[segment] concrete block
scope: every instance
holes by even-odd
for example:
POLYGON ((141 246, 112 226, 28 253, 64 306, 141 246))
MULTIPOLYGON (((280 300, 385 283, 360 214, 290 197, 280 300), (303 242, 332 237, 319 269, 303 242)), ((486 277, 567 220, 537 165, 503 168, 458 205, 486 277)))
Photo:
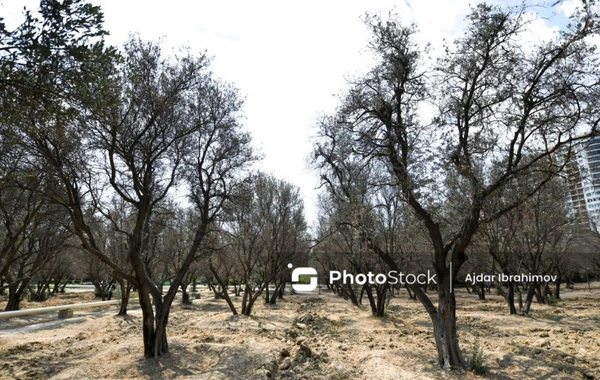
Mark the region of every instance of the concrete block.
POLYGON ((65 319, 72 318, 73 316, 73 309, 67 309, 65 310, 60 310, 58 314, 58 318, 61 319, 65 319))

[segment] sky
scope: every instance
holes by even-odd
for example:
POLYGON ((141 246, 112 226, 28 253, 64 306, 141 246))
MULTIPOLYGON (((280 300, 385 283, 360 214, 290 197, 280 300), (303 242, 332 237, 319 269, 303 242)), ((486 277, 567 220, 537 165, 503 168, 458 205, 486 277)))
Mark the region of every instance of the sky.
MULTIPOLYGON (((316 206, 318 179, 307 164, 319 117, 334 112, 340 95, 347 87, 347 80, 368 71, 371 60, 366 49, 369 33, 362 20, 366 12, 386 15, 393 9, 405 23, 414 22, 420 31, 418 39, 421 44, 431 43, 435 54, 440 54, 444 41, 452 41, 462 35, 471 2, 463 0, 366 0, 342 1, 338 0, 302 1, 229 0, 211 1, 185 0, 91 0, 93 4, 101 6, 105 17, 105 29, 110 32, 109 43, 120 47, 133 32, 146 40, 161 40, 166 52, 186 46, 193 52, 205 52, 213 58, 211 69, 216 76, 235 85, 246 99, 244 107, 244 125, 253 135, 253 144, 264 157, 259 168, 299 187, 304 201, 308 222, 316 221, 318 211, 316 206)), ((541 11, 545 19, 534 22, 530 38, 534 40, 548 36, 566 24, 565 14, 572 12, 576 0, 567 0, 553 8, 557 15, 547 10, 541 11)), ((39 0, 0 0, 0 14, 9 23, 20 18, 23 7, 35 10, 39 0)), ((515 5, 520 1, 494 1, 502 5, 515 5)))

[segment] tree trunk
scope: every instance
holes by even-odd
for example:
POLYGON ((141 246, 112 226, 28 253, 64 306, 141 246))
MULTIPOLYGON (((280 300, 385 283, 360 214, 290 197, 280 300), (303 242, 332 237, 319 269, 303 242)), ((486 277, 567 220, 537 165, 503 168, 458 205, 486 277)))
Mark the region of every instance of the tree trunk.
POLYGON ((542 284, 543 303, 547 303, 547 299, 550 295, 551 298, 553 296, 552 292, 550 288, 550 284, 548 282, 544 282, 543 286, 542 284))
POLYGON ((286 286, 286 282, 285 278, 282 278, 282 281, 279 293, 278 294, 278 299, 282 300, 284 296, 286 286))
POLYGON ((471 286, 466 280, 465 282, 465 289, 466 289, 468 294, 471 294, 472 293, 471 286))
POLYGON ((536 293, 536 288, 535 283, 533 283, 529 285, 527 295, 525 302, 525 305, 524 314, 529 314, 531 305, 533 298, 536 293))
POLYGON ((437 313, 430 314, 433 324, 433 328, 434 336, 438 353, 438 363, 442 368, 449 369, 462 369, 467 366, 461 352, 459 345, 456 326, 456 303, 453 289, 450 289, 450 278, 448 273, 436 271, 438 280, 438 304, 437 313))
POLYGON ((127 314, 129 297, 132 284, 127 283, 127 280, 121 279, 118 280, 121 292, 121 302, 119 311, 117 315, 122 316, 128 315, 127 314))
POLYGON ((508 283, 508 293, 506 297, 507 303, 508 303, 509 313, 511 315, 513 315, 517 313, 514 302, 514 284, 511 280, 508 283))
POLYGON ((226 301, 233 315, 237 315, 238 313, 236 309, 229 296, 229 294, 225 285, 227 285, 225 283, 218 274, 212 263, 208 266, 211 272, 223 290, 222 295, 222 296, 226 301))
POLYGON ((269 304, 275 305, 278 298, 279 299, 283 299, 283 293, 285 285, 285 278, 280 276, 279 281, 276 281, 276 285, 275 290, 271 296, 269 300, 269 304))
POLYGON ((167 338, 166 329, 168 322, 169 315, 171 302, 165 303, 155 300, 156 308, 156 321, 154 335, 154 359, 161 355, 168 353, 168 342, 167 338))
POLYGON ((59 293, 60 285, 60 278, 55 278, 54 286, 51 292, 53 294, 57 294, 59 293))
POLYGON ((518 290, 519 298, 519 313, 523 313, 523 299, 522 292, 519 288, 518 290))
POLYGON ((15 311, 20 309, 20 303, 22 299, 23 293, 29 281, 25 282, 18 282, 8 287, 9 291, 7 304, 4 311, 15 311))
POLYGON ((193 304, 192 303, 190 299, 189 293, 187 292, 187 288, 189 284, 187 281, 183 280, 182 281, 180 287, 181 287, 182 293, 182 304, 187 305, 193 304))
POLYGON ((362 304, 363 297, 366 289, 367 284, 363 285, 359 294, 358 298, 358 302, 361 306, 362 304))
POLYGON ((372 293, 372 289, 370 285, 363 285, 363 290, 362 288, 361 293, 364 291, 367 295, 372 313, 373 316, 377 316, 377 306, 374 298, 372 293))
POLYGON ((229 293, 227 290, 227 288, 225 288, 225 289, 223 292, 223 298, 225 298, 225 301, 229 307, 229 308, 233 314, 233 315, 237 315, 237 311, 235 308, 235 307, 231 301, 231 298, 229 297, 229 293))
POLYGON ((143 344, 144 342, 144 358, 151 358, 155 357, 155 352, 159 355, 166 352, 162 352, 162 350, 156 350, 156 344, 155 325, 154 327, 155 319, 152 302, 150 296, 150 290, 148 285, 142 284, 138 287, 139 295, 139 303, 142 310, 143 344))
POLYGON ((269 301, 270 295, 269 286, 269 285, 268 282, 265 290, 265 303, 268 303, 269 301))
POLYGON ((246 309, 249 296, 251 292, 251 290, 249 284, 246 282, 245 284, 243 297, 242 298, 242 312, 246 309))
POLYGON ((555 283, 555 297, 558 301, 560 298, 560 293, 561 279, 559 275, 555 283))
POLYGON ((416 293, 413 292, 410 287, 406 287, 407 292, 410 300, 417 300, 417 296, 416 293))
POLYGON ((214 295, 214 299, 221 299, 222 297, 222 293, 212 282, 212 278, 211 278, 209 279, 208 280, 208 288, 212 290, 214 295))
POLYGON ((275 305, 277 300, 279 297, 282 291, 283 280, 281 278, 280 280, 276 285, 275 291, 274 291, 269 300, 269 304, 274 305, 275 305))
POLYGON ((242 314, 248 316, 251 314, 253 306, 255 302, 260 295, 264 289, 266 283, 263 283, 260 288, 253 292, 247 283, 242 304, 242 314))
MULTIPOLYGON (((456 304, 453 287, 455 276, 466 259, 465 253, 459 250, 452 252, 451 267, 447 267, 446 260, 446 251, 442 249, 443 244, 439 243, 440 252, 436 252, 435 273, 436 282, 428 281, 422 287, 418 284, 409 285, 427 311, 432 321, 434 336, 438 353, 438 364, 444 369, 466 369, 466 364, 459 346, 456 325, 456 304), (438 302, 438 308, 435 307, 425 292, 428 282, 437 284, 438 302)), ((400 271, 394 259, 370 241, 366 240, 369 246, 376 254, 384 260, 391 270, 400 271)), ((434 237, 441 239, 438 230, 434 237)), ((431 228, 436 232, 436 225, 432 224, 431 228)))
POLYGON ((101 297, 101 300, 104 301, 111 298, 111 294, 110 288, 112 285, 112 283, 107 283, 103 281, 93 281, 93 282, 95 289, 95 296, 97 297, 101 297))
POLYGON ((345 291, 346 296, 350 298, 351 301, 354 306, 359 306, 359 302, 357 297, 350 283, 347 283, 347 285, 345 291))
POLYGON ((375 287, 377 294, 377 301, 375 313, 373 315, 376 317, 380 317, 380 318, 384 317, 385 313, 386 301, 387 298, 389 285, 386 283, 384 284, 379 286, 375 286, 375 287))
POLYGON ((140 284, 139 291, 139 301, 142 312, 143 342, 144 340, 144 358, 156 358, 168 353, 168 344, 166 330, 170 308, 170 302, 164 303, 162 293, 156 288, 152 289, 151 285, 148 284, 148 279, 140 284))
POLYGON ((35 301, 44 301, 48 298, 46 294, 46 290, 49 289, 49 282, 43 279, 37 282, 36 289, 35 296, 34 294, 33 298, 35 301))
POLYGON ((536 284, 538 283, 530 285, 534 287, 534 295, 536 299, 537 303, 542 304, 546 303, 545 302, 544 300, 545 296, 542 292, 541 284, 536 284))

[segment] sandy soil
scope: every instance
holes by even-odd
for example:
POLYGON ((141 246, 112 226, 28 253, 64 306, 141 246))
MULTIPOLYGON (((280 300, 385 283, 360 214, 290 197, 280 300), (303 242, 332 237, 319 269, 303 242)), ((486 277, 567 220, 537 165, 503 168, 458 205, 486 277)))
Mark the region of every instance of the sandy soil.
MULTIPOLYGON (((288 296, 273 308, 258 304, 253 317, 232 316, 223 300, 217 301, 206 295, 191 307, 174 306, 169 325, 170 354, 156 361, 142 359, 141 312, 134 307, 126 318, 116 316, 116 306, 92 310, 76 310, 73 319, 57 321, 55 314, 6 320, 0 320, 0 379, 93 379, 100 378, 123 379, 267 379, 478 379, 483 378, 471 372, 455 373, 437 368, 431 324, 421 305, 402 293, 391 301, 387 318, 381 319, 371 317, 369 310, 352 307, 349 302, 328 294, 309 296, 288 296)), ((554 305, 534 305, 531 317, 507 315, 505 304, 499 296, 491 296, 485 301, 478 301, 475 296, 457 293, 459 331, 462 350, 468 358, 477 344, 483 350, 488 379, 600 379, 600 283, 595 283, 590 293, 584 284, 564 293, 563 300, 554 305)), ((51 304, 69 303, 92 298, 88 293, 52 299, 51 304)), ((38 303, 26 306, 40 307, 38 303)))

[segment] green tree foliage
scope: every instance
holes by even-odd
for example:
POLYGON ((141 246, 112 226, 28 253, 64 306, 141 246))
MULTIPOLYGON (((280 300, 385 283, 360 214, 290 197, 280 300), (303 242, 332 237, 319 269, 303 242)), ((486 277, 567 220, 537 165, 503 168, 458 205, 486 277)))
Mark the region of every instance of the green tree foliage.
MULTIPOLYGON (((112 70, 113 64, 118 58, 115 49, 105 46, 102 37, 107 34, 102 28, 103 17, 99 8, 78 0, 70 1, 41 1, 38 11, 25 10, 22 22, 12 30, 0 21, 0 152, 2 156, 0 166, 0 180, 2 191, 3 224, 9 227, 2 236, 7 253, 0 256, 1 267, 0 274, 13 264, 14 253, 25 247, 33 247, 32 237, 39 232, 41 226, 53 223, 45 196, 56 192, 56 178, 47 170, 47 166, 31 148, 33 136, 40 142, 50 137, 61 140, 63 147, 72 149, 80 143, 77 133, 67 133, 64 126, 78 116, 76 110, 85 104, 89 105, 103 103, 91 91, 90 85, 112 70)), ((34 269, 12 271, 10 284, 31 280, 32 270, 39 271, 42 266, 36 264, 34 269)), ((43 250, 35 249, 30 253, 38 255, 43 250)))
POLYGON ((92 5, 82 0, 42 0, 38 11, 24 10, 24 21, 13 30, 8 30, 4 24, 0 24, 0 87, 3 117, 17 122, 27 113, 44 111, 54 113, 63 108, 65 101, 80 103, 89 100, 88 85, 103 77, 102 73, 111 68, 116 55, 116 49, 104 45, 103 37, 108 33, 102 28, 103 17, 100 7, 92 5))

